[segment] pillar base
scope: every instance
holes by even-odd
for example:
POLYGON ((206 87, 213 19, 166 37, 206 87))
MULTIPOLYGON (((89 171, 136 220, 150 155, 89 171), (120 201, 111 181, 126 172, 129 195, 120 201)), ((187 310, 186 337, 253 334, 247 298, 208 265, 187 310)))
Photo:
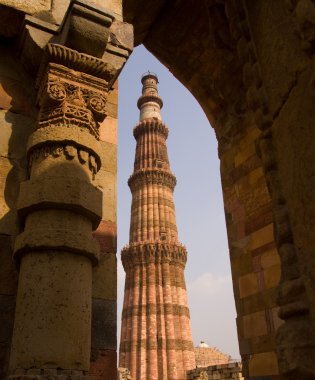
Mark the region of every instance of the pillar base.
POLYGON ((28 370, 22 369, 17 369, 7 377, 7 380, 91 380, 90 376, 88 375, 86 371, 74 370, 50 369, 37 369, 33 368, 28 370))

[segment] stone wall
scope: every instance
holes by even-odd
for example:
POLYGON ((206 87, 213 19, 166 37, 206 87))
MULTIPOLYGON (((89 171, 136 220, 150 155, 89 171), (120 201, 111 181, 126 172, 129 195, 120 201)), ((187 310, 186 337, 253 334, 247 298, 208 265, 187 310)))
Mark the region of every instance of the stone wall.
POLYGON ((19 232, 19 224, 17 214, 17 199, 19 191, 19 183, 27 178, 26 147, 27 140, 33 129, 36 112, 34 101, 35 96, 32 81, 25 73, 21 65, 16 59, 14 52, 7 46, 3 44, 0 47, 0 172, 0 255, 1 259, 0 272, 0 378, 4 378, 3 370, 7 368, 14 317, 16 291, 18 274, 12 259, 12 246, 14 238, 19 232))
POLYGON ((105 375, 110 379, 116 377, 117 337, 117 262, 116 258, 117 240, 116 203, 117 192, 116 188, 117 178, 117 116, 118 94, 118 82, 116 82, 109 94, 108 101, 108 115, 100 127, 100 139, 103 155, 102 159, 104 163, 102 169, 98 173, 95 179, 97 186, 103 191, 103 216, 99 226, 94 235, 100 244, 100 258, 99 263, 93 270, 93 280, 92 295, 93 299, 92 314, 92 332, 91 373, 99 380, 103 379, 105 375))
POLYGON ((130 372, 128 369, 122 367, 118 367, 117 376, 117 380, 132 380, 130 372))
POLYGON ((221 145, 221 174, 229 244, 232 275, 237 314, 237 323, 240 353, 244 362, 244 373, 248 376, 261 376, 274 375, 278 373, 278 366, 275 351, 275 333, 281 322, 278 316, 278 307, 276 302, 277 288, 280 278, 280 261, 275 244, 273 233, 273 219, 271 199, 267 187, 261 162, 256 153, 256 144, 260 133, 249 118, 241 134, 234 137, 233 144, 228 146, 221 145))
POLYGON ((194 348, 195 354, 196 366, 199 367, 205 367, 218 364, 224 364, 228 363, 231 359, 231 357, 230 356, 223 353, 221 351, 214 347, 201 347, 199 346, 194 348))
POLYGON ((234 363, 223 364, 210 366, 201 368, 197 368, 193 370, 187 372, 187 380, 224 380, 241 379, 245 379, 242 375, 242 366, 240 362, 232 362, 234 363))

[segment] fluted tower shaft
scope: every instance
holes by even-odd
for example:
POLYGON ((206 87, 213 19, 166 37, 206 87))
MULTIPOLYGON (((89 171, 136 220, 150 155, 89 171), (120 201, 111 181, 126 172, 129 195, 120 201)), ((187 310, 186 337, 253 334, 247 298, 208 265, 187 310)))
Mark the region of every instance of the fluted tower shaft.
POLYGON ((130 234, 129 245, 122 250, 122 261, 126 274, 120 349, 120 366, 130 369, 132 380, 186 380, 186 371, 195 367, 195 359, 192 339, 184 273, 187 256, 186 249, 178 240, 173 192, 177 180, 170 170, 166 142, 168 130, 161 117, 162 99, 158 96, 157 85, 158 81, 155 74, 149 73, 142 77, 143 90, 137 104, 140 111, 140 121, 134 129, 134 136, 137 142, 134 170, 128 182, 132 195, 130 234))

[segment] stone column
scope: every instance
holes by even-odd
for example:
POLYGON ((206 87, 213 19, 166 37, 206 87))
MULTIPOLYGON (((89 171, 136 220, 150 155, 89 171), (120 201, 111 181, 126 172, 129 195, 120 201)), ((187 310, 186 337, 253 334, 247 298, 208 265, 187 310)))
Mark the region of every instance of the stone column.
POLYGON ((48 44, 38 78, 38 105, 40 109, 37 125, 28 142, 27 151, 29 170, 29 179, 21 184, 18 205, 22 231, 16 238, 14 248, 14 259, 20 271, 14 327, 11 351, 9 379, 16 379, 45 379, 48 374, 54 379, 88 378, 91 343, 91 318, 92 266, 98 264, 99 243, 91 237, 102 216, 102 193, 93 183, 95 175, 101 167, 101 152, 99 142, 99 124, 106 116, 106 96, 109 86, 105 73, 106 62, 57 44, 48 44))

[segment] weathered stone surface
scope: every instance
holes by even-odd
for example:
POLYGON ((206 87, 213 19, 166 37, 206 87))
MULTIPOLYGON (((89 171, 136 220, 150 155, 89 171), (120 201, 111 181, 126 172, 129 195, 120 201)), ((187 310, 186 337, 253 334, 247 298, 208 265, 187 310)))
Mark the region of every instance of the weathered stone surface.
POLYGON ((12 259, 12 239, 10 235, 4 235, 0 234, 0 255, 1 259, 0 276, 0 295, 15 295, 17 287, 18 274, 15 268, 14 263, 12 259))
POLYGON ((227 363, 215 365, 205 366, 191 370, 187 372, 187 380, 216 380, 239 379, 245 379, 242 375, 242 364, 239 362, 230 362, 232 363, 227 363))
POLYGON ((94 184, 101 189, 103 193, 103 219, 116 223, 117 212, 116 210, 117 188, 117 179, 116 174, 104 170, 100 170, 96 176, 94 184))
POLYGON ((93 270, 93 289, 92 293, 94 298, 115 301, 117 297, 117 262, 115 253, 101 253, 98 264, 93 270))
POLYGON ((103 170, 113 173, 117 173, 117 145, 106 141, 100 141, 101 150, 102 154, 101 159, 103 164, 102 167, 103 170))
POLYGON ((51 8, 51 0, 24 0, 26 1, 20 0, 1 0, 0 4, 10 7, 12 7, 20 11, 30 14, 32 14, 45 11, 49 11, 51 8))
POLYGON ((117 126, 118 122, 117 119, 112 117, 108 116, 100 126, 100 140, 105 141, 112 144, 117 144, 117 126))
POLYGON ((218 349, 214 347, 210 347, 202 341, 199 345, 195 347, 194 351, 195 353, 196 367, 206 367, 215 365, 220 364, 226 364, 230 361, 231 357, 225 354, 218 349))
POLYGON ((11 340, 14 320, 15 302, 15 294, 7 295, 0 294, 0 377, 4 378, 8 366, 10 347, 11 340))
POLYGON ((116 300, 98 299, 94 298, 92 304, 92 330, 91 341, 92 349, 95 350, 103 349, 108 350, 116 350, 117 346, 116 328, 117 310, 117 304, 116 300))
POLYGON ((1 130, 0 149, 0 156, 9 158, 12 161, 16 161, 16 165, 20 161, 20 165, 24 164, 26 168, 26 162, 25 158, 26 152, 26 145, 28 138, 34 127, 34 119, 32 118, 17 114, 12 112, 8 112, 0 110, 0 126, 1 130))
POLYGON ((277 358, 274 352, 264 352, 266 353, 261 353, 253 355, 249 362, 249 369, 252 376, 264 376, 273 375, 273 374, 278 372, 278 367, 277 358))
POLYGON ((10 38, 18 36, 23 20, 24 16, 22 12, 17 11, 9 7, 0 4, 0 22, 1 26, 0 31, 0 35, 6 38, 10 38))
POLYGON ((97 350, 92 350, 91 361, 90 373, 93 379, 97 380, 110 379, 116 379, 117 373, 117 364, 116 366, 117 359, 117 355, 115 350, 99 350, 95 349, 97 350))
POLYGON ((90 337, 89 330, 91 319, 90 301, 91 297, 92 272, 90 260, 85 257, 66 252, 52 250, 48 253, 44 251, 25 255, 21 263, 15 320, 15 331, 20 332, 13 335, 10 364, 10 368, 27 368, 31 361, 35 368, 40 368, 49 362, 51 367, 72 368, 88 370, 89 366, 90 337), (50 349, 46 349, 48 341, 50 349), (19 348, 28 347, 28 350, 19 348))
POLYGON ((64 177, 58 177, 57 179, 53 177, 26 181, 21 183, 19 197, 17 204, 20 216, 24 217, 33 210, 58 207, 67 210, 72 211, 85 216, 91 219, 93 229, 97 228, 102 216, 101 207, 103 195, 101 191, 86 181, 64 177))
POLYGON ((267 330, 265 311, 261 311, 259 312, 247 315, 246 314, 243 318, 244 330, 244 337, 246 338, 250 338, 255 336, 266 335, 268 331, 267 330))

